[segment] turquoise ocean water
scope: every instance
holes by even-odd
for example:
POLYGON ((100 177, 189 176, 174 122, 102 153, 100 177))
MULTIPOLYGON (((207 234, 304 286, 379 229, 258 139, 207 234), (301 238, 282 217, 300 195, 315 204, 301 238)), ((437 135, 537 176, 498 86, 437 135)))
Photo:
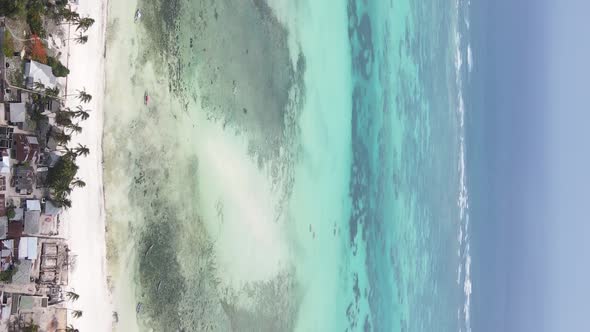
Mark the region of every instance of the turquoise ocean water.
MULTIPOLYGON (((123 118, 107 111, 106 167, 120 168, 123 174, 106 172, 107 210, 110 190, 118 186, 118 176, 135 179, 128 188, 128 205, 110 204, 109 223, 131 242, 132 281, 136 284, 135 301, 144 304, 144 313, 137 316, 141 330, 159 330, 316 331, 470 331, 471 269, 468 186, 465 132, 466 93, 474 60, 469 45, 469 2, 400 0, 384 1, 175 1, 139 1, 145 17, 138 27, 147 33, 133 43, 137 52, 127 56, 134 65, 136 87, 150 86, 153 94, 147 120, 144 109, 123 118), (146 216, 133 222, 115 217, 117 209, 142 211, 146 216), (158 150, 159 167, 153 167, 154 149, 158 150), (109 141, 128 143, 109 149, 109 141), (157 75, 142 75, 148 68, 157 75), (121 146, 128 150, 120 160, 121 146), (115 130, 130 123, 129 130, 115 130)), ((116 31, 116 20, 109 27, 116 31)))

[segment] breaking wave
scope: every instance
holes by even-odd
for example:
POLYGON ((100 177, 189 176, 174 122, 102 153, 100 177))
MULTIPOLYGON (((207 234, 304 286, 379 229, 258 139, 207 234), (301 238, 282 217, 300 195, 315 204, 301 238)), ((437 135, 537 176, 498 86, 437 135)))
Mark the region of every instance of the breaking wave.
POLYGON ((457 236, 459 247, 458 254, 460 261, 457 271, 457 285, 462 286, 463 298, 463 308, 458 310, 457 314, 460 326, 459 331, 471 332, 471 296, 473 287, 471 277, 471 263, 472 259, 470 250, 469 213, 469 199, 466 169, 466 158, 465 129, 465 104, 463 92, 464 88, 463 76, 465 71, 464 64, 464 57, 466 58, 467 66, 467 71, 471 73, 473 66, 473 55, 469 42, 464 40, 470 26, 468 11, 470 5, 470 1, 457 0, 455 4, 456 6, 456 16, 454 36, 455 38, 455 58, 454 60, 457 91, 456 100, 456 112, 459 134, 459 155, 458 159, 459 185, 459 191, 457 200, 457 204, 459 209, 458 236, 457 236), (460 18, 462 18, 463 25, 459 26, 460 18))

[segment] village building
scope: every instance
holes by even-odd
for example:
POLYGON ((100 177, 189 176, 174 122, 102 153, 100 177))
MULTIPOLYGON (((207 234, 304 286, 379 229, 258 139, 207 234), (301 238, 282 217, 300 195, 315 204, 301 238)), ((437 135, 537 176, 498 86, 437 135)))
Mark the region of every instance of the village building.
POLYGON ((15 159, 19 162, 23 163, 26 162, 33 163, 37 163, 39 155, 39 143, 37 137, 32 135, 18 134, 14 134, 14 140, 13 144, 15 152, 15 159))
POLYGON ((0 149, 10 149, 12 148, 13 138, 14 128, 12 127, 4 126, 0 126, 0 149))
POLYGON ((36 181, 35 179, 36 184, 35 188, 40 189, 45 188, 47 184, 47 180, 49 172, 49 168, 45 166, 41 166, 43 167, 37 167, 36 176, 36 181))
POLYGON ((21 195, 28 195, 32 193, 34 188, 36 176, 33 167, 29 166, 18 166, 15 170, 15 175, 13 178, 15 186, 16 192, 21 195))
POLYGON ((5 106, 5 104, 0 101, 0 124, 6 124, 9 116, 7 109, 5 106))
MULTIPOLYGON (((6 197, 4 193, 0 194, 0 216, 6 216, 7 214, 7 213, 6 197)), ((0 177, 0 186, 2 184, 1 180, 4 178, 0 177)))
POLYGON ((26 103, 22 102, 18 103, 8 103, 8 112, 9 116, 7 118, 11 124, 17 126, 22 129, 25 122, 27 113, 26 110, 26 103))
POLYGON ((45 203, 44 210, 44 214, 56 217, 57 216, 61 213, 61 208, 54 203, 50 200, 47 200, 45 203))
POLYGON ((2 216, 1 218, 0 216, 0 239, 4 239, 7 237, 8 231, 8 219, 6 216, 2 216))
POLYGON ((0 176, 4 177, 5 178, 9 176, 11 172, 11 159, 8 150, 4 149, 0 153, 2 158, 0 162, 0 176))
POLYGON ((33 199, 28 199, 30 200, 26 200, 26 209, 29 211, 41 211, 41 203, 39 200, 33 199))
POLYGON ((15 215, 10 218, 11 223, 13 221, 22 221, 24 218, 24 209, 22 208, 15 208, 13 210, 15 215))
POLYGON ((0 292, 0 321, 7 321, 11 314, 12 302, 12 294, 7 292, 1 291, 0 292))
POLYGON ((67 245, 62 241, 54 241, 47 239, 43 239, 41 245, 41 252, 39 268, 39 283, 43 286, 48 287, 48 293, 53 293, 51 290, 67 285, 69 251, 67 245))
MULTIPOLYGON (((10 306, 6 305, 10 310, 10 316, 14 317, 12 326, 18 326, 18 331, 24 331, 24 327, 34 324, 38 326, 51 326, 53 331, 67 331, 67 310, 64 308, 58 308, 51 305, 50 300, 47 296, 11 293, 11 299, 6 302, 10 302, 10 306)), ((43 329, 40 331, 46 331, 43 329)))
POLYGON ((0 242, 0 271, 6 271, 12 268, 14 263, 13 259, 14 255, 14 239, 7 239, 0 242))
POLYGON ((19 242, 18 249, 18 256, 19 260, 26 260, 33 261, 37 259, 38 249, 38 237, 21 237, 19 242))
POLYGON ((29 235, 36 235, 40 234, 40 222, 39 224, 40 216, 40 211, 32 210, 27 210, 26 212, 25 210, 24 225, 24 234, 29 235))
POLYGON ((49 66, 32 60, 24 64, 25 68, 24 72, 25 78, 25 86, 29 89, 36 89, 36 83, 41 84, 46 88, 54 88, 58 85, 57 78, 53 75, 52 68, 49 66))
POLYGON ((31 284, 31 274, 33 266, 33 262, 29 260, 19 260, 19 262, 15 265, 16 271, 12 278, 12 283, 18 285, 27 285, 31 284))

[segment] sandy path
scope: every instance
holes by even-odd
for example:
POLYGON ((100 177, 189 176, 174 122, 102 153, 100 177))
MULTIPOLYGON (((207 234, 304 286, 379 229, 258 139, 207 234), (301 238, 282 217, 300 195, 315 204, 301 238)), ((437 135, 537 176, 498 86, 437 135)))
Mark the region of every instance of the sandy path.
MULTIPOLYGON (((86 182, 86 188, 75 189, 71 195, 72 207, 63 214, 62 218, 68 226, 68 234, 70 247, 75 258, 75 264, 70 274, 70 287, 81 296, 78 301, 69 304, 70 308, 83 311, 83 317, 76 319, 68 318, 69 323, 82 331, 112 331, 112 306, 107 284, 106 246, 105 239, 105 217, 103 191, 102 156, 103 104, 105 81, 104 60, 106 19, 108 0, 99 1, 81 1, 77 11, 83 16, 88 15, 95 19, 95 23, 87 32, 89 39, 85 45, 71 44, 69 63, 71 72, 68 79, 68 93, 72 94, 78 89, 86 89, 93 97, 92 101, 83 106, 91 110, 91 117, 82 123, 83 132, 72 139, 71 146, 75 146, 79 143, 87 146, 90 150, 90 156, 78 158, 79 171, 77 175, 86 182)), ((65 105, 73 109, 80 103, 72 96, 65 105)))

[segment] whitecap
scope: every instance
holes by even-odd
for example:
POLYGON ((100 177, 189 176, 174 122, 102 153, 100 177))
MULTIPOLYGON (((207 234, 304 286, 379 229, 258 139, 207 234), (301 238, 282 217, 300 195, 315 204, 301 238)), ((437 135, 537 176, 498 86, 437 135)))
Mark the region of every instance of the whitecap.
POLYGON ((473 68, 473 56, 472 49, 470 44, 468 44, 467 49, 467 61, 468 71, 471 72, 473 68))

